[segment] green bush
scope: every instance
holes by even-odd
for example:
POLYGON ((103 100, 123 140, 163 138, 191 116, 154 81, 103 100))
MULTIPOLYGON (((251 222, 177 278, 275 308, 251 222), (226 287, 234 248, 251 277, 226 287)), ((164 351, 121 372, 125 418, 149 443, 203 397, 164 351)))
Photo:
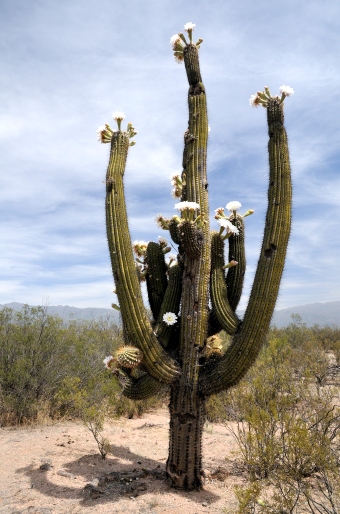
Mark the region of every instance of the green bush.
POLYGON ((56 316, 49 315, 43 307, 32 308, 26 305, 20 313, 4 307, 0 314, 0 422, 2 426, 16 424, 37 422, 49 417, 72 416, 82 417, 87 404, 98 405, 106 405, 108 414, 130 415, 139 414, 150 406, 146 401, 141 404, 120 399, 119 393, 121 389, 117 380, 113 375, 104 370, 103 358, 113 353, 116 348, 124 343, 120 328, 109 320, 71 322, 66 324, 56 316), (71 395, 74 388, 81 393, 83 404, 71 395))
POLYGON ((340 506, 339 439, 340 423, 339 388, 329 386, 319 378, 327 376, 327 360, 319 331, 291 325, 284 333, 285 337, 277 337, 284 332, 276 330, 272 331, 268 342, 255 365, 244 380, 231 391, 227 400, 238 420, 236 429, 230 428, 235 436, 244 462, 248 471, 248 484, 236 490, 239 501, 238 514, 263 513, 289 513, 294 514, 299 512, 338 513, 340 506))

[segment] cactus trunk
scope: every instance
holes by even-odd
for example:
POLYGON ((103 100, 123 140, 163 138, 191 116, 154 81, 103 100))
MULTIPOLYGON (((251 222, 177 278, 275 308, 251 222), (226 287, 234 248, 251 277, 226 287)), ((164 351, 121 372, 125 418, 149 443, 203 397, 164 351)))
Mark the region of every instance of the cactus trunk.
POLYGON ((205 418, 205 401, 199 392, 197 387, 188 394, 188 388, 192 386, 183 376, 181 383, 177 386, 171 386, 170 405, 170 429, 169 452, 166 468, 167 478, 170 485, 176 488, 187 490, 200 490, 202 486, 203 473, 202 468, 202 441, 203 429, 205 418))

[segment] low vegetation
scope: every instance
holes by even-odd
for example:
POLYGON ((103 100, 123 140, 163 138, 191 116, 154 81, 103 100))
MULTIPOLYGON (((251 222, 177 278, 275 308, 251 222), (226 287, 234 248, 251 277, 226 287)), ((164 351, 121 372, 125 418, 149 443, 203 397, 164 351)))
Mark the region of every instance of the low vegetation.
POLYGON ((248 480, 246 486, 237 488, 236 493, 239 502, 239 508, 236 514, 253 514, 257 513, 276 514, 296 514, 306 512, 325 514, 336 514, 340 512, 340 408, 339 389, 340 383, 335 358, 339 356, 340 340, 340 330, 316 327, 308 329, 296 318, 296 322, 283 330, 273 329, 258 361, 243 381, 220 400, 220 405, 225 405, 225 416, 236 421, 238 425, 228 425, 237 440, 242 462, 245 467, 248 480))
MULTIPOLYGON (((207 405, 207 420, 226 423, 237 439, 241 463, 246 471, 247 484, 236 490, 240 508, 231 514, 282 513, 297 514, 301 512, 335 514, 340 512, 340 408, 339 391, 340 329, 315 326, 308 329, 296 315, 292 324, 283 329, 272 328, 258 361, 237 387, 210 398, 207 405)), ((0 313, 0 426, 28 424, 66 417, 81 418, 95 438, 103 459, 111 447, 101 432, 106 417, 133 416, 142 414, 145 410, 161 406, 166 399, 165 392, 151 401, 135 402, 121 396, 121 386, 118 379, 104 369, 103 358, 122 345, 122 335, 119 327, 108 319, 88 322, 72 321, 66 324, 59 317, 48 315, 43 307, 31 308, 27 306, 19 313, 5 307, 0 313)), ((222 344, 228 346, 228 336, 223 335, 222 344)))
POLYGON ((20 313, 5 307, 0 313, 0 425, 4 426, 37 423, 50 418, 55 419, 64 417, 81 418, 87 423, 101 423, 105 416, 131 416, 140 414, 156 402, 134 402, 120 396, 121 386, 116 378, 111 375, 104 369, 103 358, 113 352, 115 348, 122 345, 122 336, 120 328, 109 320, 73 321, 66 324, 57 316, 48 315, 45 309, 41 307, 33 308, 26 306, 20 313))

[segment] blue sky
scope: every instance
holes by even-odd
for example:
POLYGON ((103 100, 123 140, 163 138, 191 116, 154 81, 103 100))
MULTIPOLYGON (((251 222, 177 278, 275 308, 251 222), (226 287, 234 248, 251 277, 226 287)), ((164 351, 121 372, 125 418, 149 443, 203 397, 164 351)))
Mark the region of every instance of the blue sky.
POLYGON ((274 94, 283 83, 294 88, 295 95, 285 100, 285 119, 289 140, 294 189, 293 228, 277 309, 308 303, 340 300, 339 250, 340 176, 340 100, 339 33, 340 3, 330 0, 319 1, 227 0, 206 1, 152 0, 121 2, 114 0, 2 0, 0 7, 0 69, 1 101, 0 105, 1 199, 0 304, 15 301, 38 305, 43 302, 81 307, 109 307, 115 300, 105 232, 104 199, 104 180, 110 146, 97 143, 96 128, 106 122, 114 126, 111 113, 123 110, 138 132, 137 144, 130 150, 126 175, 126 190, 132 239, 155 240, 161 234, 153 219, 159 211, 168 217, 175 213, 169 175, 181 169, 183 136, 187 123, 187 84, 184 67, 174 61, 169 40, 188 20, 196 24, 195 37, 205 39, 200 51, 201 71, 207 92, 210 126, 208 167, 211 211, 234 199, 240 201, 244 209, 255 208, 255 214, 246 219, 248 268, 242 306, 246 305, 262 239, 267 190, 267 131, 265 109, 249 107, 249 96, 267 85, 274 94))

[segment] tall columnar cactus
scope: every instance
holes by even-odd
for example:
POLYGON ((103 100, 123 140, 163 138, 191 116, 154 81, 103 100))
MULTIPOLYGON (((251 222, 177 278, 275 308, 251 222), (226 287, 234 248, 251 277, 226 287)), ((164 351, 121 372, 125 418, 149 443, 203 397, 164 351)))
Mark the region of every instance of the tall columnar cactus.
POLYGON ((178 245, 178 256, 168 261, 166 256, 170 249, 163 237, 156 243, 135 242, 133 248, 137 258, 133 256, 124 197, 123 179, 130 140, 136 133, 131 123, 126 132, 121 130, 124 113, 113 113, 119 127, 114 132, 108 125, 98 128, 100 142, 112 144, 106 179, 106 220, 108 241, 115 285, 120 307, 126 346, 119 349, 115 356, 105 359, 106 366, 125 375, 124 395, 134 399, 143 399, 155 394, 166 383, 170 388, 170 435, 169 454, 166 467, 169 482, 175 487, 191 490, 202 488, 202 453, 201 446, 206 397, 237 384, 255 360, 267 333, 277 297, 289 238, 291 219, 291 184, 287 137, 284 125, 283 100, 294 91, 286 85, 281 87, 281 96, 272 97, 268 88, 251 97, 252 106, 261 105, 266 108, 269 134, 269 169, 268 206, 263 241, 254 281, 244 319, 240 320, 235 312, 241 295, 246 265, 244 245, 244 218, 254 211, 249 210, 243 216, 238 213, 241 204, 232 201, 227 205, 228 217, 221 208, 215 210, 219 231, 210 232, 207 176, 206 171, 208 131, 208 122, 205 90, 200 73, 198 50, 202 40, 192 43, 192 35, 195 25, 190 22, 184 26, 188 36, 177 34, 171 40, 176 60, 184 62, 189 83, 188 103, 189 109, 189 123, 184 135, 183 170, 181 175, 172 175, 173 193, 180 201, 176 205, 179 214, 168 219, 159 214, 157 224, 169 232, 174 244, 178 245), (222 329, 233 336, 231 344, 223 355, 217 336, 222 329), (153 320, 148 315, 142 299, 140 284, 145 279, 153 320), (225 242, 229 245, 229 260, 225 265, 225 242))

